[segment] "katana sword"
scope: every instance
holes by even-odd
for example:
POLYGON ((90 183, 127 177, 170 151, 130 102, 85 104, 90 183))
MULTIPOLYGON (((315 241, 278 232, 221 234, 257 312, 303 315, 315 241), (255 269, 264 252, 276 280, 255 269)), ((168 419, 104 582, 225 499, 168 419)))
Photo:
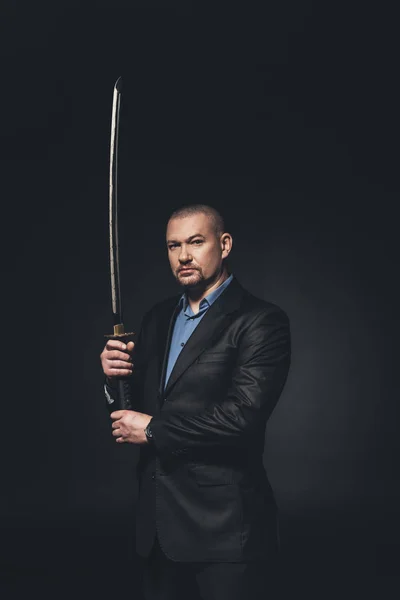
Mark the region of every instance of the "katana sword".
MULTIPOLYGON (((132 333, 125 333, 123 322, 120 279, 119 258, 118 217, 118 197, 117 193, 118 175, 118 154, 119 128, 121 97, 122 80, 120 76, 115 84, 113 94, 111 124, 110 155, 109 184, 109 240, 111 292, 114 334, 104 336, 109 339, 117 339, 127 344, 129 340, 134 334, 132 333)), ((130 387, 127 378, 118 378, 118 404, 116 400, 109 407, 110 411, 125 409, 131 409, 130 392, 130 387)))

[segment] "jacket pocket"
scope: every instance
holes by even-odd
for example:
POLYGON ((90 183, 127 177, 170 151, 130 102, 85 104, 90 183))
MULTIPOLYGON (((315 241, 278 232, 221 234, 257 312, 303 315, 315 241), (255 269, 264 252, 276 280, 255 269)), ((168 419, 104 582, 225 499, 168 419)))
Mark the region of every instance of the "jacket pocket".
POLYGON ((189 472, 191 476, 193 476, 199 486, 212 486, 232 484, 234 483, 233 468, 225 467, 214 465, 207 465, 193 464, 189 466, 189 472))
POLYGON ((229 354, 228 356, 226 352, 208 352, 206 351, 198 357, 197 362, 200 363, 215 363, 228 362, 229 360, 229 354))

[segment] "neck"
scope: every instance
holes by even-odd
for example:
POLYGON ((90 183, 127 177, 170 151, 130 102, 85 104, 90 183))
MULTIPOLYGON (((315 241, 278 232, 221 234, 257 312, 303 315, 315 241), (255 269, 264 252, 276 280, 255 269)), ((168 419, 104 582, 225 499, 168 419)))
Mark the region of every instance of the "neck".
POLYGON ((205 282, 204 287, 199 287, 188 289, 187 292, 188 301, 190 306, 195 313, 198 311, 199 305, 203 298, 219 287, 229 276, 226 268, 223 268, 217 279, 210 282, 205 282))

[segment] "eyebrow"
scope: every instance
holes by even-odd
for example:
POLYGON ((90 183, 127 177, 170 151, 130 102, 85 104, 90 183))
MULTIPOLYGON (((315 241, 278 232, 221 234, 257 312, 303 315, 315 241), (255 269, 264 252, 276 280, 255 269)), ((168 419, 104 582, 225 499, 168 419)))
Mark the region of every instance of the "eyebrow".
MULTIPOLYGON (((205 236, 201 234, 198 233, 191 236, 185 240, 186 243, 190 243, 194 238, 200 237, 204 239, 205 239, 205 236)), ((172 239, 168 240, 167 239, 167 244, 174 243, 182 243, 177 240, 172 239)))

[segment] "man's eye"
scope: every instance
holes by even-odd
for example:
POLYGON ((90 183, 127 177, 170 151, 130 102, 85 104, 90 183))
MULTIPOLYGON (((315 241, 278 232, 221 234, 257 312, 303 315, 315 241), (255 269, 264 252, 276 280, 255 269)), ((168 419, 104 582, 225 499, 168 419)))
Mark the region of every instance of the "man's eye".
POLYGON ((169 244, 169 249, 171 250, 177 247, 177 244, 171 244, 170 246, 169 244))
POLYGON ((193 243, 198 245, 202 243, 202 240, 194 240, 193 243))

